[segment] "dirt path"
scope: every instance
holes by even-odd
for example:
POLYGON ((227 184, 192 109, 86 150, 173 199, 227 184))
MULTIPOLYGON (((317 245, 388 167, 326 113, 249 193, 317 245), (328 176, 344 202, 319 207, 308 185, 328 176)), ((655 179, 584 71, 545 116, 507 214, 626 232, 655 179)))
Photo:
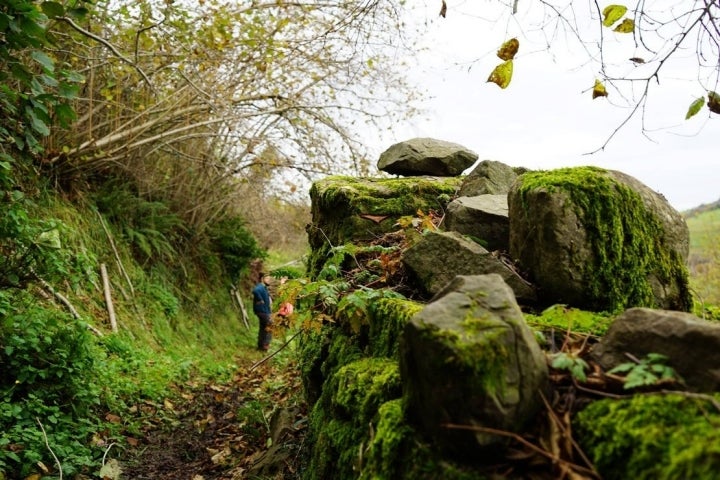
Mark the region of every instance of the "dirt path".
POLYGON ((130 440, 131 446, 128 459, 124 461, 122 478, 137 480, 226 480, 253 479, 300 479, 307 411, 303 401, 299 374, 293 366, 279 368, 272 359, 250 371, 250 366, 261 357, 243 359, 232 381, 225 385, 208 384, 202 385, 190 383, 180 386, 181 401, 161 406, 144 405, 148 420, 141 438, 130 440))

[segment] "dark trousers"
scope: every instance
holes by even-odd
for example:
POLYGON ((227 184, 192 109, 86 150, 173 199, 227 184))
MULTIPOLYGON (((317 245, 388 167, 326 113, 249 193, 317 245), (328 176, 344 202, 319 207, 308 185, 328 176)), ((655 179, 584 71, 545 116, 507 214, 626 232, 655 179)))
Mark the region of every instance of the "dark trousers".
POLYGON ((258 343, 258 349, 266 349, 269 345, 272 339, 272 334, 268 330, 268 326, 272 324, 271 318, 270 314, 265 313, 255 312, 255 313, 259 320, 258 343))

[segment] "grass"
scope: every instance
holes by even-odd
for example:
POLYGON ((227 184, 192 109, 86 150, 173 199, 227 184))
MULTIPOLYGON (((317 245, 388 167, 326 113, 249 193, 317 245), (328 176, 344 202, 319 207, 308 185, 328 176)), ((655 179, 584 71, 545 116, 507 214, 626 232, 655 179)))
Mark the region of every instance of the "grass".
POLYGON ((689 259, 690 281, 693 292, 698 301, 705 306, 709 305, 720 306, 720 208, 699 212, 686 220, 690 231, 690 252, 689 259))

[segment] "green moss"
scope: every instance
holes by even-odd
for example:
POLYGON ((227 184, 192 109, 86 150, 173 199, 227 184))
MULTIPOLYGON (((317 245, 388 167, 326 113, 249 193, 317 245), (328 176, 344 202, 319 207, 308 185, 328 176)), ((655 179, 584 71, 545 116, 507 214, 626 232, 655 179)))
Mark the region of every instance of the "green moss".
POLYGON ((600 336, 604 335, 611 324, 615 317, 611 315, 603 313, 597 313, 568 307, 564 305, 554 305, 544 310, 540 315, 526 314, 525 318, 527 322, 531 327, 544 331, 554 329, 558 329, 564 332, 570 331, 578 333, 582 333, 600 336))
POLYGON ((454 195, 462 180, 458 177, 438 178, 417 177, 397 179, 364 179, 342 176, 326 178, 313 184, 310 191, 312 203, 312 223, 308 228, 308 237, 312 251, 308 261, 308 273, 312 279, 319 273, 333 245, 340 245, 350 241, 365 241, 397 228, 395 224, 400 217, 407 215, 415 215, 419 209, 426 213, 432 210, 440 210, 445 208, 449 199, 454 195), (378 222, 363 217, 360 215, 373 215, 384 219, 378 222))
POLYGON ((424 307, 422 304, 404 299, 381 299, 370 305, 370 326, 369 339, 370 355, 378 357, 398 358, 399 337, 407 322, 424 307))
POLYGON ((579 167, 527 173, 520 177, 519 195, 525 205, 529 191, 545 190, 550 192, 562 191, 568 194, 577 209, 576 213, 586 229, 593 258, 582 273, 590 287, 587 295, 594 309, 617 311, 634 306, 657 307, 649 277, 654 275, 664 283, 677 283, 680 289, 679 302, 675 309, 687 311, 691 305, 687 275, 684 263, 677 252, 670 250, 664 242, 664 232, 661 222, 646 209, 640 195, 632 189, 617 182, 603 169, 592 167, 579 167))
MULTIPOLYGON (((505 346, 506 341, 502 338, 510 333, 507 326, 496 320, 486 318, 483 324, 478 316, 478 322, 473 323, 472 328, 461 332, 426 325, 419 333, 423 337, 422 344, 429 346, 435 346, 447 352, 447 366, 456 372, 453 377, 466 379, 468 383, 466 387, 468 391, 482 391, 492 394, 505 391, 507 387, 504 373, 506 364, 511 361, 510 353, 505 346), (482 336, 478 336, 478 331, 482 331, 482 336)), ((444 378, 438 378, 431 380, 440 385, 447 381, 451 378, 443 375, 444 378)), ((442 375, 442 371, 436 371, 428 366, 427 372, 442 375)))
POLYGON ((377 412, 379 405, 390 399, 397 398, 401 395, 401 386, 398 362, 389 359, 379 358, 365 358, 341 367, 326 386, 333 391, 332 402, 333 407, 340 413, 356 419, 361 426, 370 421, 377 412))
POLYGON ((380 406, 374 423, 376 426, 364 456, 365 460, 359 477, 360 480, 434 479, 455 480, 483 480, 484 476, 468 467, 461 467, 439 456, 437 450, 423 440, 406 421, 402 398, 386 402, 380 406))
POLYGON ((681 479, 708 480, 715 479, 720 468, 720 415, 715 404, 720 397, 716 393, 714 405, 709 399, 693 398, 676 394, 638 396, 625 400, 603 400, 594 402, 576 416, 574 428, 584 450, 588 454, 603 478, 610 480, 617 479, 681 479))

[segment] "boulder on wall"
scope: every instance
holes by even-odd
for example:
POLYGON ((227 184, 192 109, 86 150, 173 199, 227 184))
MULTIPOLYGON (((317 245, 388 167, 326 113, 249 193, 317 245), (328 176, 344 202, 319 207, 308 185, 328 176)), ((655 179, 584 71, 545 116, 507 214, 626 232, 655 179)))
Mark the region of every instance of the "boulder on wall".
POLYGON ((504 263, 502 257, 493 254, 478 244, 466 238, 458 232, 427 232, 418 242, 404 252, 402 260, 405 267, 417 287, 431 295, 436 295, 457 275, 475 275, 495 273, 500 275, 505 283, 511 287, 517 300, 522 304, 533 304, 536 299, 535 291, 532 286, 518 275, 511 267, 504 263))
POLYGON ((592 351, 592 355, 604 369, 608 370, 620 364, 633 361, 629 354, 640 361, 649 354, 660 354, 668 357, 667 364, 677 372, 689 390, 699 392, 720 392, 720 324, 707 321, 688 313, 644 308, 633 308, 627 310, 615 319, 608 331, 592 351))
POLYGON ((457 276, 423 309, 406 324, 400 343, 400 369, 409 420, 438 445, 440 450, 454 457, 467 459, 467 455, 476 455, 479 447, 484 450, 504 445, 506 438, 480 431, 453 429, 453 425, 486 427, 519 433, 543 406, 541 392, 547 392, 549 384, 546 359, 515 301, 512 291, 498 274, 471 276, 457 276))
POLYGON ((489 250, 496 250, 507 251, 509 247, 509 225, 507 199, 507 194, 500 195, 484 194, 471 197, 459 197, 448 204, 446 214, 442 226, 445 230, 458 232, 471 237, 479 242, 489 250))
POLYGON ((490 160, 483 160, 465 177, 458 192, 458 196, 463 196, 470 197, 487 194, 494 195, 506 195, 509 191, 511 187, 518 175, 518 171, 524 173, 526 169, 515 169, 501 162, 490 160))
POLYGON ((458 144, 430 138, 416 138, 395 144, 381 154, 377 166, 379 170, 392 174, 407 176, 429 176, 450 177, 457 176, 474 164, 478 157, 476 153, 458 144))
POLYGON ((529 172, 519 176, 508 195, 510 234, 510 254, 537 287, 540 301, 546 304, 562 303, 589 310, 617 312, 630 307, 646 307, 685 311, 691 308, 686 262, 689 246, 688 228, 683 218, 663 197, 632 177, 620 172, 591 167, 575 167, 542 172, 529 172))

